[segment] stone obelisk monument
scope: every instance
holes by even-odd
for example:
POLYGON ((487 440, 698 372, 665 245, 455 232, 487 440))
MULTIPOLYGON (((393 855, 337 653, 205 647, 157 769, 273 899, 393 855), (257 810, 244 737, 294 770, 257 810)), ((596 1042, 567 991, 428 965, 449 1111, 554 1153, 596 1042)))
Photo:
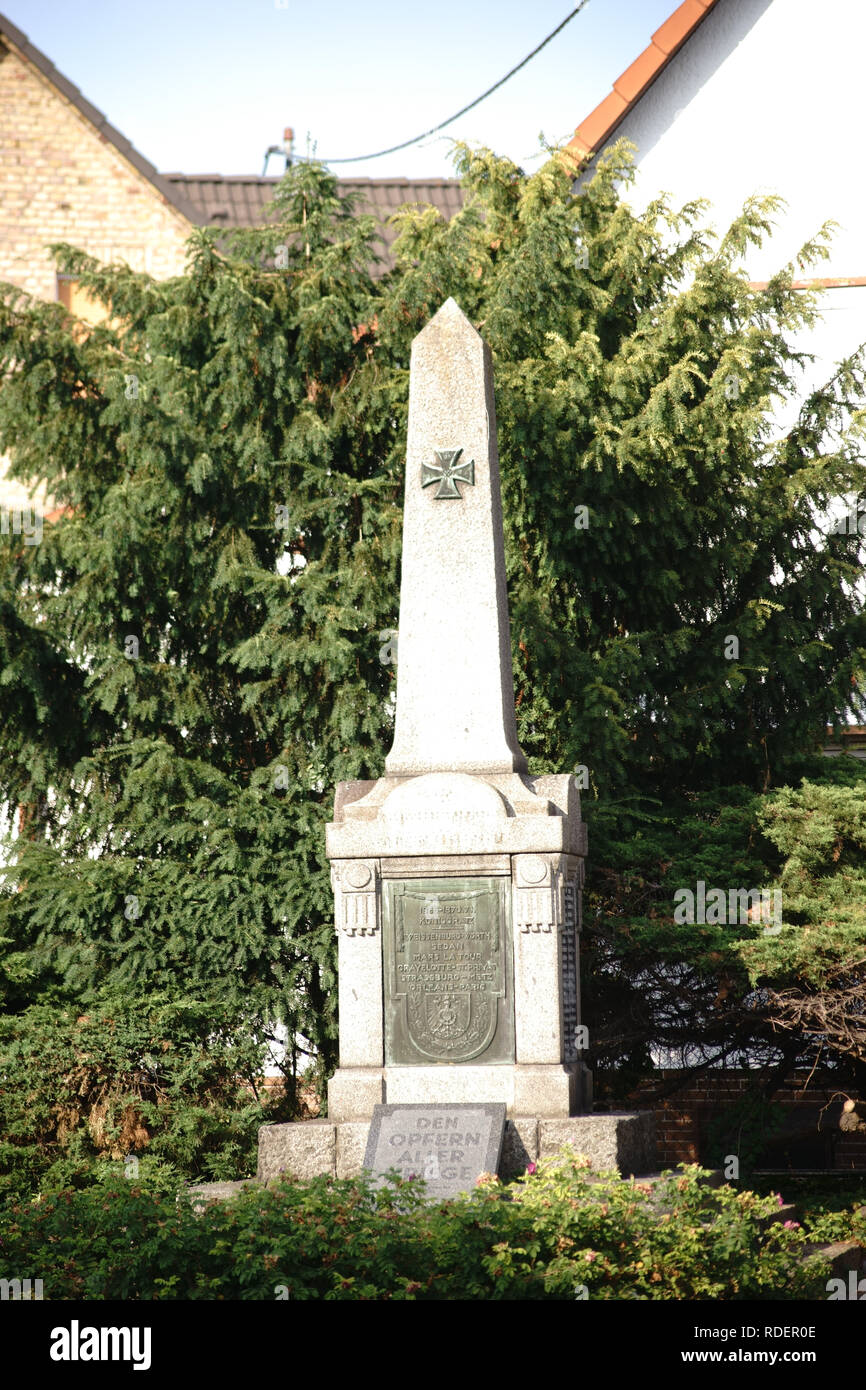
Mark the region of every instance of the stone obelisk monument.
POLYGON ((340 1067, 329 1087, 329 1117, 338 1121, 362 1119, 381 1102, 500 1101, 511 1114, 569 1117, 583 1104, 583 1071, 577 1053, 579 1014, 578 937, 585 837, 577 789, 570 775, 531 777, 517 741, 491 359, 489 349, 453 300, 448 300, 412 343, 395 729, 385 777, 373 784, 341 784, 326 844, 333 868, 339 948, 340 1067))
POLYGON ((568 774, 531 776, 517 740, 491 358, 489 348, 450 298, 415 339, 412 347, 394 741, 380 780, 338 785, 333 822, 327 830, 339 948, 339 1067, 328 1087, 328 1120, 261 1128, 258 1175, 358 1172, 375 1106, 489 1104, 506 1108, 503 1174, 570 1142, 601 1165, 644 1172, 648 1116, 590 1115, 589 1073, 580 1058, 579 932, 586 837, 575 780, 568 774))

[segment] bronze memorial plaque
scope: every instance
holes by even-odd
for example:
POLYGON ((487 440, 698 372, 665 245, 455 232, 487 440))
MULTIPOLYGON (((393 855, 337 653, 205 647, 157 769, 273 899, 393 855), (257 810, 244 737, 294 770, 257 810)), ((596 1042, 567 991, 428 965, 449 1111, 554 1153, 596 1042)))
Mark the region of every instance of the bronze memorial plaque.
POLYGON ((499 877, 386 881, 383 885, 384 909, 385 1032, 386 1062, 390 1064, 459 1063, 505 1063, 514 1061, 514 1021, 510 911, 510 878, 499 877))

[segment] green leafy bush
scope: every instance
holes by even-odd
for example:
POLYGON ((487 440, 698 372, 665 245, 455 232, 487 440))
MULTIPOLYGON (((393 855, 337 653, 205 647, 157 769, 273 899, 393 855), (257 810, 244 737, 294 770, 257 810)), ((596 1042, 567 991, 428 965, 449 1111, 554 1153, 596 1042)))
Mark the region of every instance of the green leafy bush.
MULTIPOLYGON (((785 1195, 802 1214, 800 1220, 807 1240, 816 1244, 856 1240, 866 1248, 866 1178, 863 1173, 836 1171, 829 1174, 817 1173, 807 1176, 787 1175, 785 1179, 785 1195)), ((761 1191, 777 1180, 766 1175, 755 1174, 753 1181, 756 1190, 761 1191)))
POLYGON ((158 995, 148 1001, 105 998, 85 1011, 41 1004, 0 1023, 0 1194, 23 1196, 40 1187, 81 1186, 97 1181, 109 1166, 132 1154, 148 1165, 150 1183, 174 1189, 186 1178, 230 1178, 254 1170, 258 1127, 267 1119, 289 1118, 298 1111, 295 1096, 282 1092, 273 1099, 256 1093, 268 1037, 260 1021, 211 1001, 168 1000, 158 995))
POLYGON ((436 1205, 425 1200, 422 1182, 398 1179, 375 1188, 367 1177, 338 1181, 319 1178, 306 1182, 284 1179, 270 1187, 246 1189, 232 1202, 213 1204, 197 1215, 188 1197, 175 1198, 111 1176, 99 1187, 58 1192, 8 1210, 2 1233, 2 1265, 22 1277, 42 1277, 48 1299, 116 1299, 537 1300, 541 1299, 714 1300, 824 1298, 828 1271, 822 1260, 801 1260, 804 1236, 797 1225, 772 1223, 779 1198, 706 1187, 696 1166, 668 1175, 655 1189, 611 1175, 590 1174, 585 1160, 570 1155, 546 1162, 510 1186, 485 1177, 471 1194, 436 1205))

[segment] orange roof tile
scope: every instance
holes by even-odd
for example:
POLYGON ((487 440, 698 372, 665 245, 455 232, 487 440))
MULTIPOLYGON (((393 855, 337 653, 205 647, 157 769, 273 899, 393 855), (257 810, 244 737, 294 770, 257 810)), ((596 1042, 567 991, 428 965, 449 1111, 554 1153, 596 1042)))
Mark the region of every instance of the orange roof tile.
POLYGON ((613 84, 613 89, 577 128, 566 148, 583 161, 600 149, 609 139, 619 124, 686 41, 694 32, 718 0, 684 0, 652 36, 650 44, 613 84))
POLYGON ((652 44, 668 56, 672 55, 684 40, 700 22, 715 0, 684 0, 679 6, 657 31, 652 36, 652 44))
MULTIPOLYGON (((614 90, 601 102, 579 128, 579 133, 586 152, 599 148, 603 144, 607 134, 618 125, 628 108, 629 104, 626 99, 614 90)), ((575 139, 569 142, 569 149, 577 143, 578 132, 576 132, 575 139)))

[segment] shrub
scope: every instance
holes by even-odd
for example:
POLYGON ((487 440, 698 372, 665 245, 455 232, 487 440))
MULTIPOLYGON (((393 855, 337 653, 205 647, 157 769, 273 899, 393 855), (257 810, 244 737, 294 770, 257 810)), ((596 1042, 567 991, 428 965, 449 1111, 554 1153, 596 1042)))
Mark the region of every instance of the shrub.
POLYGON ((2 1264, 20 1277, 43 1278, 46 1297, 56 1299, 432 1300, 483 1299, 724 1300, 822 1298, 828 1270, 820 1260, 801 1261, 804 1238, 799 1228, 770 1223, 779 1199, 703 1186, 697 1166, 668 1175, 655 1189, 612 1175, 590 1174, 585 1160, 564 1154, 509 1186, 487 1177, 469 1194, 436 1205, 426 1201, 420 1180, 393 1179, 375 1187, 367 1175, 349 1180, 281 1180, 270 1187, 246 1189, 231 1202, 213 1204, 197 1215, 187 1194, 176 1200, 151 1188, 110 1177, 98 1187, 60 1191, 10 1209, 2 1233, 2 1264))
POLYGON ((149 1000, 105 999, 84 1011, 41 1004, 0 1022, 0 1195, 24 1197, 39 1189, 89 1185, 127 1155, 144 1156, 151 1186, 172 1191, 186 1178, 219 1179, 254 1170, 258 1126, 266 1119, 291 1117, 295 1098, 282 1094, 273 1101, 256 1095, 256 1078, 261 1076, 266 1037, 261 1023, 211 1001, 168 1000, 157 995, 149 1000))

